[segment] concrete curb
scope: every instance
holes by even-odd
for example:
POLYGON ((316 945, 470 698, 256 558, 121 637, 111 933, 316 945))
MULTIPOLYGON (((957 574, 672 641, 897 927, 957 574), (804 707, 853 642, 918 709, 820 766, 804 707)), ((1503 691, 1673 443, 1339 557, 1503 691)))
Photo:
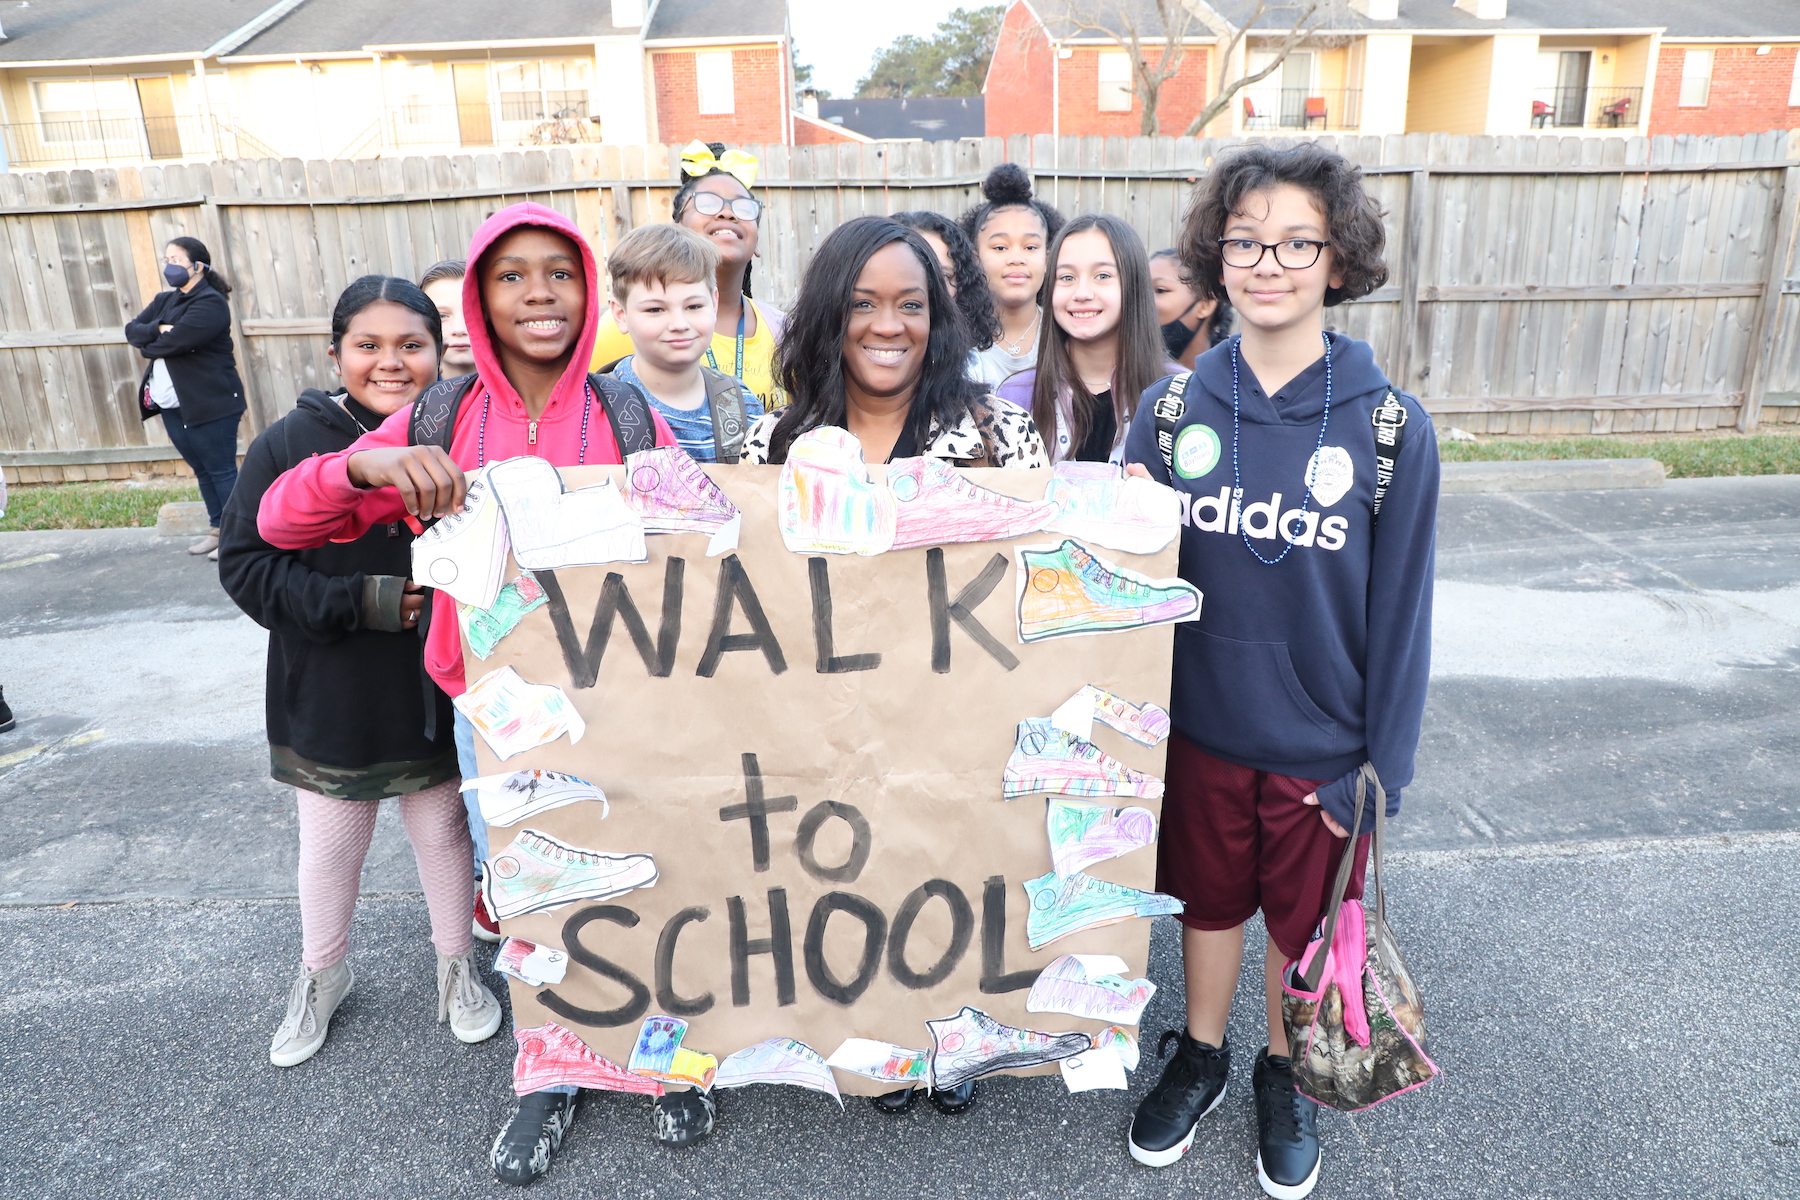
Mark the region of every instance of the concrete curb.
POLYGON ((1667 471, 1657 459, 1546 460, 1446 463, 1441 466, 1441 493, 1446 494, 1551 491, 1585 491, 1664 487, 1667 471))
POLYGON ((211 528, 204 502, 172 502, 164 504, 159 510, 155 531, 159 536, 180 536, 197 537, 206 535, 211 528))

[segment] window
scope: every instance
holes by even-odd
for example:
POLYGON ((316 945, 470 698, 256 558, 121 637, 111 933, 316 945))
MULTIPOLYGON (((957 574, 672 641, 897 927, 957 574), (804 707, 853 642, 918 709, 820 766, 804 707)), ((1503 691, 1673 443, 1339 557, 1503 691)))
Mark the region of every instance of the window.
POLYGON ((698 112, 704 115, 732 114, 735 110, 733 58, 731 51, 695 53, 698 112))
POLYGON ((589 115, 589 84, 590 62, 578 59, 565 59, 495 64, 501 121, 537 121, 561 116, 584 117, 589 115))
POLYGON ((1685 50, 1678 103, 1679 107, 1703 107, 1707 105, 1714 52, 1710 49, 1690 49, 1685 50))
POLYGON ((434 102, 436 97, 436 67, 430 63, 402 65, 400 82, 404 92, 403 107, 404 121, 410 125, 432 125, 435 120, 434 102))
POLYGON ((136 119, 137 110, 131 82, 125 78, 81 79, 33 81, 32 90, 43 140, 47 143, 69 143, 87 141, 134 141, 139 135, 136 119))
POLYGON ((1098 54, 1098 109, 1104 112, 1127 112, 1131 110, 1133 100, 1130 59, 1126 52, 1106 51, 1098 54))
POLYGON ((1796 53, 1795 66, 1787 103, 1789 107, 1800 106, 1800 53, 1796 53))

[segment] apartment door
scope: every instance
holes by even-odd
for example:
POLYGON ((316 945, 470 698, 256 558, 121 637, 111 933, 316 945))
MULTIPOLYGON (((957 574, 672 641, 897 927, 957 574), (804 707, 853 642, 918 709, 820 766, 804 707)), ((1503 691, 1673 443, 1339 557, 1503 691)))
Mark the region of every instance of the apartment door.
POLYGON ((488 65, 484 62, 458 63, 452 65, 453 82, 461 145, 478 146, 492 145, 494 141, 492 114, 489 99, 488 65))
POLYGON ((139 77, 135 82, 149 156, 153 159, 179 158, 182 154, 182 147, 172 94, 172 84, 169 76, 139 77))
POLYGON ((1585 121, 1592 52, 1586 50, 1558 52, 1554 125, 1561 127, 1581 127, 1585 121))
POLYGON ((1306 124, 1305 114, 1307 97, 1312 94, 1314 57, 1311 52, 1298 51, 1290 53, 1284 61, 1281 72, 1281 125, 1285 128, 1304 128, 1306 124))

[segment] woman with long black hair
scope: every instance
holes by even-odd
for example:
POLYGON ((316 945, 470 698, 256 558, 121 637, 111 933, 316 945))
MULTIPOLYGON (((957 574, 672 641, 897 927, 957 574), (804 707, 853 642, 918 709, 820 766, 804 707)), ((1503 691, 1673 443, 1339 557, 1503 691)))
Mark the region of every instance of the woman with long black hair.
POLYGON ((791 401, 786 408, 765 415, 752 427, 745 449, 746 463, 783 463, 796 437, 817 427, 836 426, 856 436, 869 463, 919 456, 938 457, 959 466, 1045 466, 1043 444, 1028 412, 990 396, 964 373, 969 351, 967 335, 933 252, 916 232, 886 217, 863 217, 845 223, 825 238, 806 272, 778 354, 778 380, 791 401))
POLYGON ((246 406, 230 335, 229 284, 212 266, 208 248, 196 238, 176 237, 166 245, 163 273, 172 290, 159 293, 124 330, 127 341, 150 361, 139 388, 140 417, 161 416, 169 439, 195 474, 209 517, 209 533, 187 549, 190 554, 206 554, 215 562, 221 516, 237 478, 237 428, 246 406))

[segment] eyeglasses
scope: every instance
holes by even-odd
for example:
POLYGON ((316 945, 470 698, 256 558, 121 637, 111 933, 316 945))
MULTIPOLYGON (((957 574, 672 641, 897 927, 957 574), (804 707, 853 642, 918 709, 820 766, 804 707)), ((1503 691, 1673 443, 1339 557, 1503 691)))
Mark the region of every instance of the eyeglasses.
POLYGON ((763 207, 760 202, 752 198, 744 197, 729 200, 713 192, 696 192, 689 197, 688 205, 703 216, 712 217, 720 215, 729 206, 732 216, 742 222, 753 223, 758 220, 763 207))
POLYGON ((1218 240, 1224 264, 1235 268, 1246 269, 1258 266, 1268 251, 1274 251, 1276 262, 1283 268, 1293 270, 1309 268, 1317 262, 1324 248, 1332 244, 1326 241, 1302 239, 1289 239, 1276 243, 1263 243, 1250 239, 1222 239, 1218 240))

